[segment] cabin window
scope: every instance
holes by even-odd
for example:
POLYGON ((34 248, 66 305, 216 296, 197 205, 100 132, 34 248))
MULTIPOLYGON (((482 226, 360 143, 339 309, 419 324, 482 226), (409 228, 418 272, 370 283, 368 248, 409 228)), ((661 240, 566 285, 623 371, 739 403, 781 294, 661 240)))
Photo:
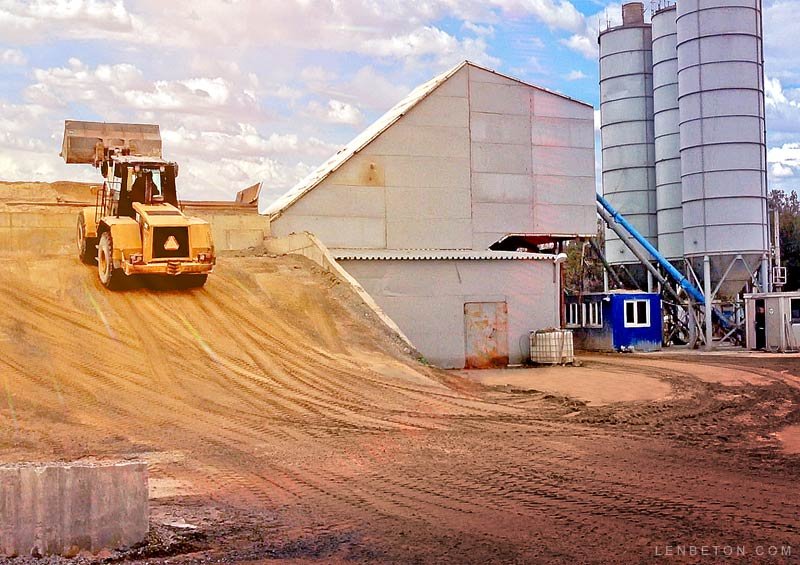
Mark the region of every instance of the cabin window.
POLYGON ((790 300, 791 320, 791 324, 800 324, 800 298, 795 298, 790 300))
POLYGON ((624 300, 624 327, 650 327, 650 302, 647 300, 624 300))
POLYGON ((566 326, 573 328, 580 327, 581 323, 581 305, 577 303, 570 303, 566 305, 566 326))
POLYGON ((602 309, 602 303, 598 301, 594 302, 588 302, 584 304, 584 327, 599 328, 603 326, 602 309))

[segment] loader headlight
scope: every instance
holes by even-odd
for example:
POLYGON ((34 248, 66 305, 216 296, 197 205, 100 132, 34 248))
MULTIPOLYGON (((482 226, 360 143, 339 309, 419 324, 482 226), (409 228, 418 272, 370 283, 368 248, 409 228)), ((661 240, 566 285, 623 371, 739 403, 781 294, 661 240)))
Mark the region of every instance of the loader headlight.
POLYGON ((212 255, 209 253, 199 253, 198 256, 198 261, 201 262, 210 262, 212 259, 212 255))

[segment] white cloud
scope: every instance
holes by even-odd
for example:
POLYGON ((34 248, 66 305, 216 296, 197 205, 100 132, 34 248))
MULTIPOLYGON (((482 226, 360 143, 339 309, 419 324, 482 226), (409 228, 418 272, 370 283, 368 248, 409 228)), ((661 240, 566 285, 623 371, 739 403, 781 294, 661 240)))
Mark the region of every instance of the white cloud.
POLYGON ((580 80, 588 78, 586 74, 579 70, 573 70, 565 76, 565 80, 572 81, 580 80))
POLYGON ((323 105, 316 101, 309 103, 308 110, 311 115, 327 123, 334 124, 344 124, 354 126, 362 124, 364 117, 360 110, 356 107, 348 103, 333 99, 330 99, 327 104, 323 105))
POLYGON ((794 171, 791 167, 784 165, 781 163, 773 163, 770 169, 770 174, 774 177, 779 178, 783 178, 790 177, 794 176, 794 171))
POLYGON ((467 59, 480 63, 490 65, 497 65, 499 60, 487 54, 487 44, 483 38, 466 38, 461 40, 434 26, 425 26, 405 34, 376 38, 365 41, 363 50, 376 56, 408 61, 423 58, 430 59, 439 65, 450 64, 467 59))
POLYGON ((765 61, 768 73, 789 82, 797 82, 800 78, 800 68, 797 64, 797 50, 796 45, 797 27, 796 20, 798 7, 797 2, 789 0, 769 0, 764 2, 763 11, 764 47, 767 54, 765 61))
POLYGON ((357 101, 365 107, 382 111, 391 107, 408 94, 412 88, 396 80, 392 80, 379 73, 373 66, 364 66, 357 71, 349 82, 342 86, 342 90, 352 99, 357 101))
POLYGON ((621 24, 621 3, 611 3, 604 6, 603 11, 590 15, 582 16, 583 20, 581 28, 574 33, 569 38, 559 40, 561 44, 591 60, 597 60, 598 54, 598 45, 597 40, 601 29, 621 24))
POLYGON ((110 39, 131 36, 135 33, 142 35, 146 34, 147 29, 140 25, 138 19, 128 12, 122 0, 4 0, 0 5, 0 35, 5 41, 31 44, 58 38, 72 38, 82 40, 101 38, 110 39))
POLYGON ((469 21, 465 21, 461 28, 472 33, 478 36, 485 37, 493 37, 495 34, 495 28, 490 25, 479 25, 469 21))
POLYGON ((21 50, 15 49, 6 49, 4 50, 0 50, 0 65, 6 65, 21 66, 27 64, 27 59, 21 50))
POLYGON ((303 80, 309 83, 328 83, 336 79, 337 75, 333 72, 320 66, 313 66, 311 67, 307 67, 302 70, 300 75, 303 80))
POLYGON ((567 39, 562 39, 558 41, 570 49, 579 53, 588 59, 596 59, 598 54, 598 48, 597 43, 585 35, 577 34, 573 34, 567 39))

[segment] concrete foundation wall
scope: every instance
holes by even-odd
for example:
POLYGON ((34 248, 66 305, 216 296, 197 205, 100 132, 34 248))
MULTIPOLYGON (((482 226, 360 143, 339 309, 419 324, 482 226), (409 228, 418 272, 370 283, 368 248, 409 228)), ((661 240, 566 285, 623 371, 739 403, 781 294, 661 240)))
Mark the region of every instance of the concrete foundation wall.
POLYGON ((261 246, 266 238, 270 237, 270 228, 268 219, 264 216, 258 214, 256 210, 244 211, 197 207, 190 205, 184 205, 184 213, 191 216, 195 216, 210 221, 212 233, 217 251, 230 251, 241 250, 261 246))
POLYGON ((506 302, 508 306, 508 348, 511 363, 519 363, 528 356, 528 331, 559 326, 559 305, 554 263, 550 261, 454 260, 380 261, 347 260, 339 262, 361 285, 408 336, 423 356, 432 363, 445 368, 463 368, 465 361, 465 337, 464 304, 470 302, 506 302))
MULTIPOLYGON (((72 205, 23 205, 0 207, 0 245, 6 252, 28 254, 37 250, 44 255, 60 255, 77 253, 75 241, 77 217, 81 207, 72 205)), ((189 205, 184 208, 185 214, 203 218, 210 222, 217 251, 240 250, 261 246, 264 240, 270 235, 268 219, 255 212, 203 207, 193 207, 189 205)))
POLYGON ((148 504, 147 467, 145 463, 93 464, 75 464, 16 465, 0 467, 0 556, 30 556, 55 554, 73 556, 82 550, 96 551, 132 546, 145 540, 148 532, 148 504))
POLYGON ((29 253, 37 250, 46 255, 58 255, 70 253, 76 249, 75 238, 78 208, 64 207, 10 207, 0 210, 0 245, 6 252, 17 253, 29 253))

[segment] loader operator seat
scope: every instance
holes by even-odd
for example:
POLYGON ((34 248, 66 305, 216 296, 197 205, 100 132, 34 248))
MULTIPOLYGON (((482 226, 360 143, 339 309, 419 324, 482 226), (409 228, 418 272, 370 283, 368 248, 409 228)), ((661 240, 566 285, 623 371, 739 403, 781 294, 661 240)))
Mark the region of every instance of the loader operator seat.
POLYGON ((143 174, 137 177, 132 186, 129 195, 129 199, 131 203, 135 202, 144 203, 146 195, 146 184, 145 175, 143 174))
POLYGON ((142 171, 137 177, 126 196, 125 201, 121 200, 118 210, 118 215, 134 217, 133 203, 137 202, 142 203, 149 204, 154 194, 156 197, 160 194, 152 179, 152 173, 149 171, 142 171))

